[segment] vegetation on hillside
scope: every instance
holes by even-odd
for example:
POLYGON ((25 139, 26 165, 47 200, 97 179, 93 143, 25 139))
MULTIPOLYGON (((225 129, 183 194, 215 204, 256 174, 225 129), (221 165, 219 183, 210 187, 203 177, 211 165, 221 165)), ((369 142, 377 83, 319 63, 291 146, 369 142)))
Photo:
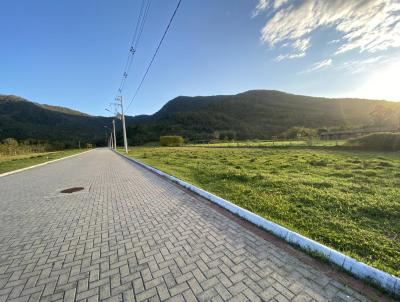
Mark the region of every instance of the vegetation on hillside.
POLYGON ((232 139, 243 140, 247 139, 294 138, 299 136, 316 135, 329 129, 343 129, 382 125, 393 127, 398 127, 400 114, 400 103, 372 100, 350 99, 331 99, 294 95, 276 91, 264 91, 250 91, 234 95, 202 97, 178 97, 170 101, 159 111, 151 116, 142 116, 140 122, 131 121, 135 124, 128 128, 128 134, 131 144, 139 145, 149 141, 157 141, 160 135, 181 135, 188 141, 204 141, 220 139, 232 139))
MULTIPOLYGON (((159 111, 153 115, 127 116, 126 120, 129 145, 136 145, 158 141, 160 136, 179 135, 192 142, 219 140, 270 139, 275 137, 288 139, 313 135, 332 129, 344 129, 374 125, 395 127, 399 125, 400 103, 372 100, 348 99, 331 99, 294 95, 276 91, 258 90, 232 95, 201 97, 178 97, 170 101, 159 111)), ((79 140, 81 144, 90 143, 99 146, 107 144, 105 126, 111 127, 111 118, 90 116, 67 108, 32 103, 16 96, 0 96, 0 141, 11 136, 18 140, 33 139, 62 142, 68 147, 77 147, 79 140)), ((118 130, 117 139, 122 145, 122 133, 118 130)), ((121 130, 121 123, 117 119, 117 129, 121 130)))
POLYGON ((0 96, 0 141, 10 137, 17 139, 19 141, 29 139, 45 141, 49 144, 63 143, 66 148, 77 148, 80 140, 81 145, 89 142, 97 145, 106 144, 106 135, 104 125, 111 125, 111 119, 103 117, 93 117, 78 113, 69 109, 45 105, 41 105, 27 101, 21 98, 12 96, 0 96))
POLYGON ((183 147, 175 148, 151 148, 139 147, 130 149, 130 155, 140 160, 229 200, 240 206, 366 263, 400 277, 400 247, 399 243, 400 225, 400 155, 396 153, 353 151, 341 151, 336 149, 282 148, 267 149, 183 147))

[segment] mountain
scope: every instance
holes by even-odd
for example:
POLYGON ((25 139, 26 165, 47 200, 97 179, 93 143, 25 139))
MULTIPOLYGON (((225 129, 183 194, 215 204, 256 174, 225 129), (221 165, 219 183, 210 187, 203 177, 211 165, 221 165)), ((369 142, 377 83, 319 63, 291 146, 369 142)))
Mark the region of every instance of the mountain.
POLYGON ((27 139, 35 139, 51 141, 58 141, 77 146, 79 139, 83 143, 88 142, 97 143, 105 141, 105 132, 104 125, 111 125, 111 119, 104 117, 95 117, 76 111, 67 108, 40 104, 28 101, 22 98, 14 96, 0 95, 0 140, 10 137, 20 140, 27 139))
POLYGON ((230 137, 234 136, 238 139, 249 139, 253 138, 266 139, 278 135, 291 128, 297 126, 311 128, 338 128, 361 127, 374 123, 372 113, 380 110, 385 116, 381 118, 386 123, 398 125, 400 114, 400 103, 377 100, 355 99, 331 99, 290 94, 278 91, 262 90, 254 90, 234 95, 229 95, 188 97, 180 96, 170 101, 154 114, 145 118, 142 117, 140 122, 133 121, 134 126, 127 131, 131 140, 138 143, 148 140, 156 140, 160 135, 175 134, 182 135, 192 140, 207 140, 215 136, 217 130, 222 137, 230 137))
MULTIPOLYGON (((207 140, 214 137, 218 134, 222 137, 235 137, 239 139, 248 139, 253 138, 264 139, 278 135, 293 127, 321 128, 360 127, 372 124, 374 116, 385 122, 398 125, 400 113, 400 103, 377 100, 351 99, 333 99, 295 95, 277 91, 265 90, 254 90, 234 95, 200 96, 194 97, 180 96, 166 103, 159 111, 152 115, 143 115, 126 118, 129 144, 138 144, 150 141, 157 141, 160 135, 182 135, 189 140, 207 140)), ((19 97, 0 95, 0 140, 11 136, 20 140, 29 138, 56 141, 63 141, 75 145, 77 141, 94 143, 98 145, 104 144, 106 136, 104 126, 111 126, 111 118, 87 115, 67 108, 33 103, 19 97)), ((118 121, 117 129, 122 129, 118 121)), ((118 138, 122 138, 119 130, 118 138)))
POLYGON ((84 113, 71 109, 65 107, 49 105, 47 104, 39 104, 37 103, 35 104, 43 108, 54 111, 62 113, 64 113, 72 115, 85 116, 89 116, 88 114, 84 113))

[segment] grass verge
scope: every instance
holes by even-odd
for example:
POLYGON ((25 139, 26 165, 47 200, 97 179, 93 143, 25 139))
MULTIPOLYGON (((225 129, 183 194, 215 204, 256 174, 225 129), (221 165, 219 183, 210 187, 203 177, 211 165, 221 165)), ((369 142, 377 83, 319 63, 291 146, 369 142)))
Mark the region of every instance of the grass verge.
POLYGON ((71 150, 66 150, 53 152, 39 153, 35 153, 22 155, 12 156, 0 156, 0 174, 28 167, 47 162, 53 160, 58 159, 86 151, 86 149, 73 149, 71 150))

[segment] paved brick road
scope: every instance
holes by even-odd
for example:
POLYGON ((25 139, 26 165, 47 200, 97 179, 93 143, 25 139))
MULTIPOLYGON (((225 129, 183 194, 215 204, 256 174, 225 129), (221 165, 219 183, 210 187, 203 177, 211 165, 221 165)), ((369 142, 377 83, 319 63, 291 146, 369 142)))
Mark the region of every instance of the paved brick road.
POLYGON ((366 301, 367 299, 271 243, 262 239, 201 201, 155 175, 129 163, 109 150, 96 150, 80 156, 1 178, 0 185, 0 301, 94 301, 106 299, 112 301, 167 301, 226 301, 366 301), (82 185, 86 190, 70 194, 60 194, 59 190, 82 185))

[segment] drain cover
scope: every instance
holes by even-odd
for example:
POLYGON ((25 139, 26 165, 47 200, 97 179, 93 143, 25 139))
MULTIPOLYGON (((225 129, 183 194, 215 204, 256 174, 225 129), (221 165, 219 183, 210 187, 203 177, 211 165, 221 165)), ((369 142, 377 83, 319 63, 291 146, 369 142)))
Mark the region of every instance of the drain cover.
POLYGON ((81 187, 72 187, 74 188, 70 188, 60 191, 60 193, 72 193, 83 190, 85 188, 81 187))

